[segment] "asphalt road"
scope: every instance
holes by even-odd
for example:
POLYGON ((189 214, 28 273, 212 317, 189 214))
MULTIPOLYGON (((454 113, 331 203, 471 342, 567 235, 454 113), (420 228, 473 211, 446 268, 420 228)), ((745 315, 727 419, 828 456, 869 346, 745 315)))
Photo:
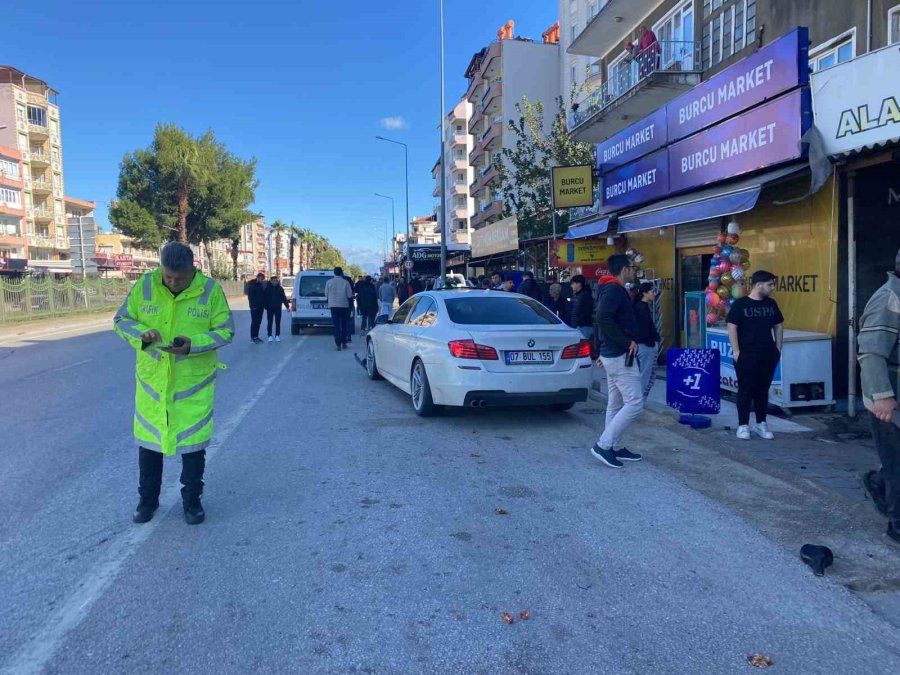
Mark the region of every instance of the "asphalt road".
POLYGON ((350 352, 338 353, 325 332, 265 345, 249 344, 247 311, 237 311, 239 338, 221 354, 229 369, 217 382, 217 438, 207 468, 206 523, 192 528, 183 522, 177 493, 178 461, 167 461, 162 509, 151 524, 136 527, 129 520, 136 501, 137 465, 131 435, 134 353, 110 331, 0 343, 0 668, 3 672, 94 673, 756 673, 746 662, 752 652, 770 656, 782 673, 900 673, 900 634, 853 595, 826 578, 815 578, 800 561, 723 507, 689 488, 653 464, 654 448, 642 448, 649 460, 616 472, 602 467, 587 453, 597 434, 578 417, 533 409, 456 411, 428 420, 416 418, 406 397, 385 382, 370 382, 350 352))

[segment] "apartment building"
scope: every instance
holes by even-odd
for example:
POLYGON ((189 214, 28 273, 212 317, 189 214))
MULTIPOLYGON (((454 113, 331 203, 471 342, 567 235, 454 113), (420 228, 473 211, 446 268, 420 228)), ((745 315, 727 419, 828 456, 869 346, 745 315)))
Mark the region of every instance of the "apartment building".
POLYGON ((159 250, 155 249, 136 246, 133 238, 118 231, 98 233, 95 237, 95 259, 99 273, 102 277, 136 279, 141 275, 158 267, 160 263, 159 250))
POLYGON ((25 213, 23 197, 24 188, 22 158, 21 153, 13 148, 0 146, 0 271, 22 271, 27 264, 28 252, 28 244, 25 227, 25 213))
POLYGON ((269 269, 267 233, 265 218, 261 215, 251 223, 252 229, 252 237, 251 241, 253 258, 255 262, 255 268, 256 272, 265 272, 269 269))
POLYGON ((474 106, 467 130, 472 136, 473 148, 468 157, 473 173, 473 182, 469 191, 474 202, 474 213, 470 218, 471 229, 477 229, 500 218, 503 212, 503 201, 497 185, 498 177, 494 162, 504 148, 514 146, 515 140, 507 125, 509 120, 519 120, 516 105, 526 97, 531 101, 541 101, 545 108, 545 132, 549 131, 557 111, 556 102, 561 93, 559 61, 558 26, 545 31, 541 42, 515 36, 514 21, 509 21, 498 31, 497 40, 474 54, 465 72, 468 84, 465 98, 474 106))
POLYGON ((599 143, 799 25, 809 27, 811 71, 827 68, 900 39, 900 7, 895 0, 666 0, 560 0, 564 84, 584 81, 583 91, 569 112, 569 130, 574 140, 599 143), (657 43, 640 50, 642 26, 652 29, 657 43), (586 63, 585 80, 579 80, 586 63))
POLYGON ((58 275, 71 273, 72 267, 65 215, 60 115, 57 100, 58 93, 45 82, 10 66, 0 66, 0 146, 17 148, 21 154, 24 189, 21 197, 25 210, 26 232, 30 268, 58 275))
MULTIPOLYGON (((472 104, 464 97, 447 115, 447 120, 444 141, 444 159, 446 166, 446 206, 448 217, 448 241, 463 244, 469 244, 470 218, 474 208, 474 203, 470 194, 470 187, 473 181, 473 173, 469 163, 469 155, 473 148, 472 137, 467 130, 472 113, 472 104)), ((432 175, 435 180, 433 194, 436 198, 435 206, 438 228, 441 228, 442 216, 440 208, 441 200, 441 180, 440 159, 432 167, 432 175)))
POLYGON ((594 89, 601 85, 603 80, 600 59, 594 56, 567 53, 568 48, 609 0, 558 0, 560 45, 560 75, 561 91, 565 104, 571 109, 572 103, 583 104, 594 89))
POLYGON ((432 245, 441 243, 441 231, 438 225, 436 213, 431 215, 419 217, 414 217, 411 222, 410 231, 410 245, 432 245))
POLYGON ((97 234, 97 228, 94 218, 95 202, 65 197, 65 204, 67 231, 70 247, 70 255, 72 262, 72 270, 75 275, 84 276, 94 276, 99 272, 95 258, 96 254, 95 238, 97 234))

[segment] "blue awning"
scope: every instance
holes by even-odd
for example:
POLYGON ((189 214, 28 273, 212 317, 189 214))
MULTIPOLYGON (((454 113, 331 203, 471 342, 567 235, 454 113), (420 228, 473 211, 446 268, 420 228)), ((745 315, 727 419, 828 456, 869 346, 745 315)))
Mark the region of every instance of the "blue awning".
POLYGON ((608 229, 611 216, 603 216, 580 225, 570 227, 563 238, 567 240, 585 238, 604 234, 608 229))
POLYGON ((766 185, 791 177, 808 169, 808 167, 797 165, 773 171, 744 181, 724 185, 667 199, 619 217, 617 231, 621 233, 671 226, 727 216, 748 211, 755 207, 761 191, 766 185))

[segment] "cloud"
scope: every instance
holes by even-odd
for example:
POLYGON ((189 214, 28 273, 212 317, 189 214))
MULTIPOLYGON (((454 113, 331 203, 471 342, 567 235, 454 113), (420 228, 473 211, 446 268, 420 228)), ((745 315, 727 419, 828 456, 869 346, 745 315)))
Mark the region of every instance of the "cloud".
POLYGON ((393 117, 385 117, 381 119, 381 126, 387 130, 401 130, 407 128, 407 121, 401 116, 395 116, 393 117))

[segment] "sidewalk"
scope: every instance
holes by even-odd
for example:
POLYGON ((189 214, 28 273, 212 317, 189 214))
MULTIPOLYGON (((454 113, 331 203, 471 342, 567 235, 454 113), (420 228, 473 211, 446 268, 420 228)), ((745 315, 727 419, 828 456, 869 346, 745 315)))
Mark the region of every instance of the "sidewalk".
MULTIPOLYGON (((885 519, 877 513, 861 485, 859 475, 879 465, 865 414, 855 421, 837 413, 811 413, 788 420, 770 413, 769 421, 776 434, 775 441, 738 441, 734 435, 735 412, 733 402, 723 400, 722 411, 710 429, 696 430, 678 423, 678 414, 664 405, 665 380, 657 380, 643 416, 627 433, 634 450, 645 453, 648 462, 669 472, 690 488, 733 510, 751 525, 795 554, 805 542, 829 546, 835 554, 834 566, 827 571, 826 577, 859 595, 878 614, 900 628, 900 548, 884 537, 885 519)), ((576 408, 576 415, 595 432, 602 430, 606 401, 606 384, 603 370, 594 368, 594 390, 585 406, 576 408)))

